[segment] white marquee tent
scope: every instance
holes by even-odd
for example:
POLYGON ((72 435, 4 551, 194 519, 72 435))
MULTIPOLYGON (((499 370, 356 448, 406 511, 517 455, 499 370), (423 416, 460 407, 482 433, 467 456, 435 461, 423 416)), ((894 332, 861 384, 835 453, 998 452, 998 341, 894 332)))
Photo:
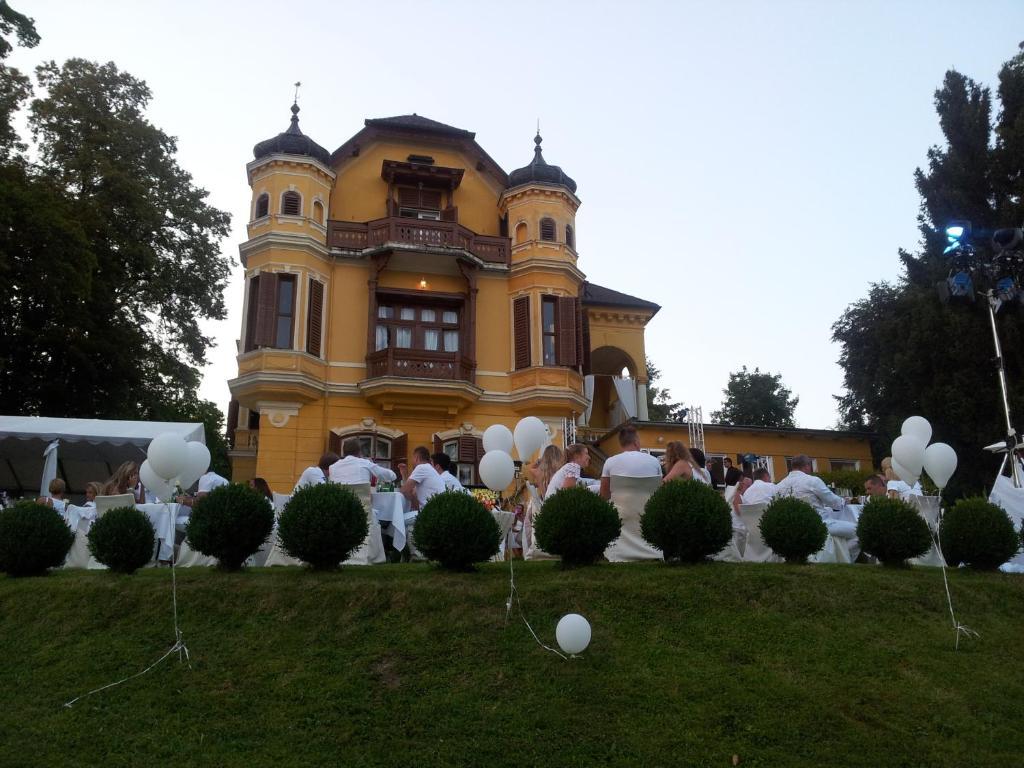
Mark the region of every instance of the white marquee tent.
POLYGON ((17 496, 34 495, 41 489, 45 495, 50 478, 60 476, 67 482, 69 493, 83 494, 87 482, 105 481, 120 464, 130 460, 142 464, 150 441, 159 434, 170 432, 178 433, 187 441, 205 442, 204 425, 200 423, 155 422, 12 416, 0 416, 0 487, 17 496))

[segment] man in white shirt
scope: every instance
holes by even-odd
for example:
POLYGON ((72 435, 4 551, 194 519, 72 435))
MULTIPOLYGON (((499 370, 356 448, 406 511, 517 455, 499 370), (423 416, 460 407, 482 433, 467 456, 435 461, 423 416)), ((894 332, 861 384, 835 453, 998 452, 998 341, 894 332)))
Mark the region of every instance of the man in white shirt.
POLYGON ((293 493, 305 487, 325 483, 328 479, 328 474, 331 466, 339 460, 338 455, 332 452, 321 455, 318 465, 309 467, 304 470, 294 488, 293 493))
POLYGON ((742 493, 741 504, 755 504, 768 502, 777 492, 777 486, 770 482, 770 474, 766 468, 759 468, 753 472, 754 482, 742 493))
POLYGON ((219 487, 229 485, 230 481, 211 470, 201 476, 198 481, 196 499, 200 499, 219 487))
POLYGON ((403 477, 401 492, 414 503, 416 509, 422 510, 432 496, 445 491, 445 485, 440 476, 432 466, 430 453, 426 447, 418 446, 413 453, 413 469, 409 472, 404 464, 398 465, 403 477))
POLYGON ((844 509, 845 503, 843 499, 832 492, 820 478, 811 474, 813 463, 807 455, 798 455, 791 460, 791 472, 777 485, 777 495, 789 495, 807 502, 817 511, 826 525, 829 534, 849 541, 851 555, 855 560, 859 552, 859 545, 856 538, 856 524, 839 518, 838 514, 844 509))
POLYGON ((461 482, 451 471, 453 464, 450 457, 445 453, 440 452, 432 454, 431 459, 432 466, 442 479, 446 490, 451 490, 468 493, 461 482))
POLYGON ((376 478, 378 482, 394 482, 398 476, 391 469, 380 466, 368 459, 361 456, 361 445, 359 438, 347 438, 342 445, 343 457, 329 466, 328 477, 330 482, 349 485, 371 484, 371 477, 376 478))
POLYGON ((618 439, 623 452, 610 457, 605 461, 601 476, 600 495, 607 500, 611 498, 610 479, 612 475, 631 477, 662 477, 662 469, 659 460, 653 456, 640 451, 639 437, 636 428, 629 423, 619 431, 618 439))

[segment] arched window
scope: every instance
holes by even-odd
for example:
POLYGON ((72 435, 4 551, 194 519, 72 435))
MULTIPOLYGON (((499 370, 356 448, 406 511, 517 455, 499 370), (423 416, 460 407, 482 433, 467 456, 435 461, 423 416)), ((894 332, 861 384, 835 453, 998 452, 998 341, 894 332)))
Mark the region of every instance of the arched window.
POLYGON ((548 218, 543 218, 540 222, 540 239, 544 241, 555 241, 556 237, 556 229, 555 220, 548 218))
POLYGON ((266 193, 262 193, 256 200, 254 220, 268 216, 269 211, 269 195, 266 193))
POLYGON ((572 226, 567 224, 565 228, 565 242, 567 246, 574 249, 575 248, 574 235, 574 231, 572 226))
POLYGON ((525 222, 519 222, 515 229, 515 243, 518 244, 523 243, 527 240, 528 230, 525 222))
POLYGON ((297 216, 301 215, 301 197, 299 193, 294 191, 287 191, 282 196, 282 202, 281 211, 282 215, 297 216))
POLYGON ((322 225, 325 223, 324 218, 324 208, 323 204, 319 199, 313 202, 313 218, 317 223, 322 225))

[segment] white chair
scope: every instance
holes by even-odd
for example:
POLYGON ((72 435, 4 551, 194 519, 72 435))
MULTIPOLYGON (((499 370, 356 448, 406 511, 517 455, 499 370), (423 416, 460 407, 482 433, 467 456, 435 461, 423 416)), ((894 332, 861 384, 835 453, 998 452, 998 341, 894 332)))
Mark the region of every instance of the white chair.
POLYGON ((759 526, 763 514, 768 505, 767 503, 758 503, 756 504, 741 504, 739 508, 739 514, 747 529, 745 545, 743 551, 743 561, 748 562, 766 563, 771 562, 782 562, 782 558, 778 556, 764 543, 759 526))
POLYGON ((96 496, 95 502, 97 513, 97 518, 101 517, 104 513, 110 509, 125 507, 136 507, 136 499, 132 493, 107 496, 96 496))
POLYGON ((940 496, 910 496, 909 501, 918 511, 927 524, 932 537, 932 543, 929 551, 920 557, 911 559, 910 564, 934 567, 942 567, 946 565, 942 554, 936 543, 936 533, 938 529, 940 518, 940 496))
POLYGON ((385 563, 386 559, 381 529, 377 521, 372 508, 372 502, 371 487, 369 483, 347 485, 359 499, 367 516, 369 529, 367 538, 363 543, 343 564, 348 565, 367 565, 385 563))
POLYGON ((82 518, 74 532, 75 538, 67 556, 63 567, 75 569, 85 569, 90 567, 90 561, 95 562, 91 556, 88 546, 87 534, 90 525, 90 521, 82 518))
POLYGON ((535 517, 540 513, 543 505, 538 489, 531 483, 527 481, 528 499, 526 513, 524 519, 522 538, 523 560, 552 560, 557 558, 539 547, 536 543, 534 536, 533 522, 535 517))
POLYGON ((210 567, 215 566, 219 563, 216 558, 206 555, 191 548, 186 538, 180 545, 175 563, 175 567, 179 568, 188 567, 210 567))
POLYGON ((275 514, 275 518, 279 518, 288 502, 291 498, 290 494, 273 493, 273 505, 275 514))
POLYGON ((264 565, 268 567, 275 566, 299 566, 303 565, 302 561, 289 555, 280 544, 278 540, 277 531, 273 530, 268 541, 269 548, 266 560, 264 565))
POLYGON ((646 502, 661 485, 661 477, 643 477, 639 478, 614 475, 610 478, 611 501, 616 508, 622 521, 621 535, 605 551, 606 558, 611 562, 626 562, 646 560, 663 560, 663 553, 644 540, 640 530, 640 521, 646 502))

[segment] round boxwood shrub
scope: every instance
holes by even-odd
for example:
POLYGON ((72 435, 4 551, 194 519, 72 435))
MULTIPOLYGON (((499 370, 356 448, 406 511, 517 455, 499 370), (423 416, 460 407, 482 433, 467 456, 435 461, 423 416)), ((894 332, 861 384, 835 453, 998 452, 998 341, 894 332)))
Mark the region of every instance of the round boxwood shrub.
POLYGON ((456 491, 447 491, 433 496, 418 514, 413 532, 414 545, 430 560, 437 562, 444 568, 454 570, 470 570, 474 563, 486 561, 499 551, 501 533, 499 525, 483 504, 470 494, 456 491))
POLYGON ((87 536, 89 549, 93 557, 112 571, 129 574, 146 565, 152 557, 155 549, 155 531, 148 517, 142 512, 132 507, 121 507, 108 510, 93 523, 87 536))
POLYGON ((534 532, 536 540, 542 549, 552 554, 560 556, 564 565, 571 566, 592 564, 602 556, 605 550, 620 534, 622 522, 615 507, 608 501, 584 487, 578 486, 560 490, 544 502, 541 512, 534 519, 534 532))
POLYGON ((825 543, 827 535, 827 528, 818 512, 807 502, 791 496, 780 496, 772 500, 764 511, 759 524, 759 528, 763 540, 775 553, 784 558, 787 563, 803 564, 809 557, 821 550, 825 543))
POLYGON ((877 558, 885 566, 902 566, 910 559, 926 554, 932 543, 931 535, 926 522, 916 509, 908 503, 899 499, 881 497, 871 499, 864 507, 857 524, 857 535, 864 552, 877 558))
POLYGON ((940 536, 942 551, 947 564, 955 567, 962 563, 979 570, 994 570, 1011 558, 1018 550, 1020 543, 1010 518, 1003 509, 982 497, 961 499, 943 515, 940 525, 940 536))
POLYGON ((51 507, 33 502, 20 502, 13 507, 0 510, 0 571, 16 577, 20 576, 43 575, 48 569, 62 566, 75 538, 59 514, 51 507))
POLYGON ((728 503, 710 486, 695 480, 676 480, 662 485, 647 501, 640 522, 642 536, 653 546, 661 550, 666 561, 700 562, 716 554, 728 544, 732 536, 732 521, 728 503))
POLYGON ((239 570, 249 556, 255 553, 267 539, 273 527, 274 515, 272 507, 260 492, 244 484, 232 483, 217 488, 194 504, 186 530, 186 536, 191 548, 217 559, 222 570, 239 570))
POLYGON ((281 514, 278 525, 278 540, 287 552, 318 570, 334 569, 350 556, 365 540, 369 532, 368 516, 359 499, 351 489, 335 483, 325 483, 302 488, 293 495, 281 514))

